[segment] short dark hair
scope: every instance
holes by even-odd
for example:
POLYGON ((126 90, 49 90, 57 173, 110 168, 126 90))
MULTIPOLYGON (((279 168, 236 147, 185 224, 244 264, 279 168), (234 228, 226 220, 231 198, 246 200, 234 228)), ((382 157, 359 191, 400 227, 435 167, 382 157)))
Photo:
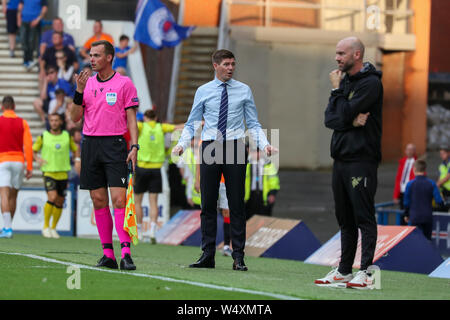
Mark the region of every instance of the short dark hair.
POLYGON ((114 47, 109 41, 105 40, 100 40, 92 43, 91 47, 100 46, 98 45, 103 45, 105 53, 105 55, 112 55, 112 57, 111 64, 112 64, 114 57, 115 51, 114 47))
POLYGON ((125 40, 129 40, 129 37, 126 35, 121 35, 119 39, 119 41, 125 40))
POLYGON ((15 106, 15 103, 13 97, 9 95, 6 96, 5 95, 2 101, 3 108, 9 110, 14 110, 15 106))
POLYGON ((144 116, 148 118, 153 120, 156 119, 157 116, 155 111, 152 109, 148 109, 150 110, 145 111, 144 116))
POLYGON ((66 92, 63 90, 65 89, 59 88, 55 90, 55 95, 62 94, 66 95, 66 92))
POLYGON ((212 56, 212 62, 218 64, 219 64, 225 59, 235 59, 235 58, 234 54, 230 51, 225 49, 221 49, 215 51, 212 56))
POLYGON ((427 165, 425 160, 416 160, 414 163, 414 168, 415 168, 417 172, 423 173, 426 172, 427 165))
POLYGON ((57 72, 58 70, 56 66, 54 65, 47 65, 45 69, 46 73, 47 73, 51 70, 53 70, 57 72))
POLYGON ((57 31, 53 31, 52 36, 56 34, 61 36, 61 37, 65 36, 63 34, 63 32, 57 31))
POLYGON ((52 112, 54 113, 49 114, 49 118, 52 116, 56 116, 58 117, 60 121, 64 122, 64 120, 63 115, 56 112, 52 112))

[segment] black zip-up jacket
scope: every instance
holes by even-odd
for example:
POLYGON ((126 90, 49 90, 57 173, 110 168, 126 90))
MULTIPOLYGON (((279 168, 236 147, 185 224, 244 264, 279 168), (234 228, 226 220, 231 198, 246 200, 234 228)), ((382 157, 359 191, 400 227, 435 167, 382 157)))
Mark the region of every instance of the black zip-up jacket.
POLYGON ((332 158, 336 160, 345 161, 369 161, 377 163, 381 161, 382 108, 383 96, 383 87, 381 81, 381 72, 376 70, 372 64, 366 62, 361 70, 353 76, 346 75, 340 83, 340 87, 332 92, 325 113, 325 126, 334 130, 332 137, 330 149, 332 158), (353 121, 358 114, 370 112, 369 116, 364 127, 353 127, 353 121))

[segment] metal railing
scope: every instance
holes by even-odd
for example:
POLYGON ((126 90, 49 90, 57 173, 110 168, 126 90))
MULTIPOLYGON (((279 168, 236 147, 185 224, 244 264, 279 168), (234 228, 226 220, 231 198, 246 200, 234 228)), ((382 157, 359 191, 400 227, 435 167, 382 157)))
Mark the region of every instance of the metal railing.
POLYGON ((389 217, 391 214, 395 214, 395 224, 397 225, 401 225, 402 223, 401 224, 402 217, 404 213, 404 210, 392 208, 396 204, 393 202, 385 202, 383 203, 375 204, 375 209, 377 216, 377 223, 380 225, 389 225, 389 217))

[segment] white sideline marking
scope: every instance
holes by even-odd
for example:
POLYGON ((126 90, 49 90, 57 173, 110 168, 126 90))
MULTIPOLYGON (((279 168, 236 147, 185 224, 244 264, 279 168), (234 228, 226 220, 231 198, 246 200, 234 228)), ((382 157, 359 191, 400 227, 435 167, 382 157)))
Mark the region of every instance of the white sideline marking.
POLYGON ((198 282, 186 280, 177 279, 161 276, 146 274, 131 272, 126 272, 115 270, 106 269, 68 262, 56 260, 57 259, 48 258, 32 254, 14 253, 4 252, 0 252, 0 254, 15 255, 22 256, 47 262, 56 263, 58 264, 77 267, 81 269, 85 269, 119 274, 136 276, 139 277, 148 278, 171 282, 180 283, 201 287, 219 290, 227 291, 231 291, 252 294, 258 295, 284 300, 303 300, 297 297, 296 297, 273 293, 253 290, 240 288, 228 287, 198 282))

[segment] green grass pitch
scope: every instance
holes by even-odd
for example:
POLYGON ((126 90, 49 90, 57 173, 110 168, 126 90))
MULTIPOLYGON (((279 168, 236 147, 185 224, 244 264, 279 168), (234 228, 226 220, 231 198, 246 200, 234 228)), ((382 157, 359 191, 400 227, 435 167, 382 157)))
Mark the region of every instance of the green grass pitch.
MULTIPOLYGON (((316 287, 313 283, 314 279, 324 276, 331 268, 307 264, 298 261, 264 258, 246 257, 246 263, 249 268, 248 272, 232 271, 232 259, 216 253, 216 269, 191 269, 186 267, 198 258, 201 252, 199 248, 186 246, 152 245, 144 242, 132 247, 132 255, 138 270, 130 272, 109 272, 93 268, 102 254, 99 240, 64 237, 57 239, 46 239, 38 235, 15 234, 13 239, 0 239, 0 299, 106 299, 167 300, 254 300, 300 298, 301 299, 328 300, 342 299, 347 300, 408 300, 421 299, 446 300, 450 299, 450 280, 433 278, 420 274, 387 271, 381 270, 381 290, 359 290, 316 287), (80 288, 69 289, 70 277, 75 274, 67 272, 70 264, 80 264, 79 280, 80 288)), ((115 242, 116 259, 120 259, 120 244, 115 242)))

